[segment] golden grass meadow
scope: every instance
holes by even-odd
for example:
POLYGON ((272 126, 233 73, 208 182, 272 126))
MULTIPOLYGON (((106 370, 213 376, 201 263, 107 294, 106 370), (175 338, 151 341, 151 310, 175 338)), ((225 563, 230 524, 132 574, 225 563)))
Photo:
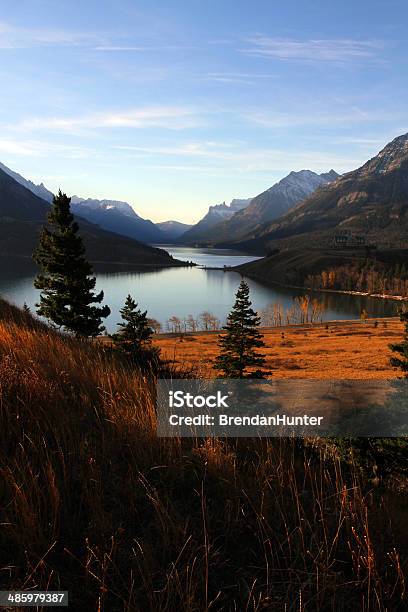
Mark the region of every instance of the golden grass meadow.
MULTIPOLYGON (((398 317, 386 319, 368 319, 364 321, 335 321, 326 323, 282 326, 261 329, 266 347, 260 351, 265 355, 267 366, 273 378, 359 379, 385 379, 394 378, 399 375, 390 365, 390 343, 398 342, 403 332, 403 326, 398 317)), ((212 363, 218 352, 218 341, 219 331, 181 334, 162 334, 155 337, 155 345, 161 349, 163 357, 180 366, 197 368, 202 376, 213 377, 215 372, 212 363)))

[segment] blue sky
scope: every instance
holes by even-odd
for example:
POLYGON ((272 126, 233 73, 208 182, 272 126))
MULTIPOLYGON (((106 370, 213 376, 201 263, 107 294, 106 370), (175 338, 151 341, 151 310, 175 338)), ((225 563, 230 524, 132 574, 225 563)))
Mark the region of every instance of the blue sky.
POLYGON ((0 100, 0 160, 20 173, 51 188, 86 197, 111 198, 129 201, 140 215, 158 221, 174 218, 191 223, 201 217, 210 204, 258 194, 292 170, 347 171, 359 166, 394 137, 408 131, 407 94, 408 57, 407 40, 408 3, 404 0, 345 0, 334 2, 319 0, 251 0, 85 0, 2 0, 0 18, 0 77, 3 85, 0 100))

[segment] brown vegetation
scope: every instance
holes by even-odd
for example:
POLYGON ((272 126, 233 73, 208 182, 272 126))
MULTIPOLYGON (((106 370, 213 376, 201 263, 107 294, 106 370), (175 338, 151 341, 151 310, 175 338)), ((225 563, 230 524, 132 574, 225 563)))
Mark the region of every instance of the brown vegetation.
MULTIPOLYGON (((0 538, 0 589, 68 589, 71 610, 89 612, 170 612, 291 610, 302 611, 401 611, 405 609, 406 526, 382 493, 364 481, 355 464, 345 467, 340 460, 289 440, 199 440, 157 439, 152 382, 116 359, 102 344, 63 337, 36 323, 27 315, 0 303, 0 538)), ((298 344, 303 330, 284 331, 298 344)), ((312 331, 326 334, 324 327, 312 331)))
MULTIPOLYGON (((261 352, 266 356, 266 364, 273 378, 335 378, 339 379, 394 378, 399 374, 390 365, 391 352, 388 345, 401 338, 403 327, 398 318, 393 319, 356 321, 309 325, 296 325, 262 329, 266 346, 261 352)), ((211 364, 218 353, 218 333, 198 333, 194 334, 169 334, 155 337, 154 344, 161 349, 163 357, 178 365, 199 367, 202 376, 211 377, 215 374, 211 364)))
POLYGON ((408 273, 405 266, 399 264, 389 267, 381 266, 376 268, 375 263, 371 262, 367 262, 363 265, 350 265, 340 266, 321 271, 320 273, 308 276, 304 282, 305 286, 315 289, 329 289, 361 292, 371 294, 408 297, 408 273))

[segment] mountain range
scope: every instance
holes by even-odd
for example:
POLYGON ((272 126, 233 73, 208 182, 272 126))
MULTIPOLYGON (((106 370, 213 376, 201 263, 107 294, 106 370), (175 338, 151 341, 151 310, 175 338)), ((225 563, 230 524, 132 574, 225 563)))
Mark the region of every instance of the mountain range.
POLYGON ((180 236, 179 241, 184 244, 188 244, 205 241, 213 241, 214 237, 213 233, 214 229, 218 227, 220 223, 224 222, 230 219, 238 212, 244 209, 250 204, 251 198, 246 199, 233 199, 229 205, 224 202, 217 205, 210 206, 208 212, 201 220, 180 236))
POLYGON ((352 266, 356 267, 381 264, 386 267, 406 264, 408 252, 408 133, 396 138, 388 144, 375 156, 359 168, 340 177, 336 181, 321 188, 286 214, 263 228, 262 232, 240 245, 245 250, 261 253, 269 252, 268 256, 240 267, 240 272, 261 281, 297 285, 309 276, 331 268, 352 266))
POLYGON ((171 242, 178 241, 176 240, 193 226, 190 224, 183 223, 173 220, 168 221, 156 223, 156 225, 162 233, 166 242, 171 242))
MULTIPOLYGON (((104 229, 141 242, 156 244, 172 243, 193 244, 199 243, 210 244, 251 240, 261 231, 264 224, 278 217, 309 195, 317 188, 339 176, 333 170, 326 174, 319 175, 308 170, 292 172, 278 183, 254 198, 240 199, 233 199, 228 206, 225 202, 210 207, 206 215, 193 226, 173 220, 156 224, 138 215, 130 204, 124 201, 107 199, 85 198, 74 195, 71 199, 71 208, 75 214, 104 229)), ((50 203, 53 197, 52 192, 42 183, 38 185, 0 163, 0 168, 20 184, 37 196, 50 203)))
POLYGON ((75 213, 107 230, 132 238, 139 241, 150 243, 157 243, 164 242, 165 238, 160 229, 152 221, 141 218, 127 202, 105 199, 101 200, 88 198, 87 200, 74 195, 71 199, 71 209, 75 213))
POLYGON ((264 224, 281 216, 320 187, 336 179, 339 175, 333 170, 327 173, 319 175, 309 170, 303 170, 298 172, 292 172, 287 176, 267 190, 250 200, 233 200, 233 202, 240 202, 239 206, 233 209, 232 204, 221 211, 223 214, 216 216, 219 207, 211 207, 206 217, 179 239, 184 242, 229 243, 247 239, 261 230, 264 224))
POLYGON ((359 168, 344 175, 321 188, 292 209, 285 215, 262 227, 260 231, 245 241, 241 241, 241 246, 250 250, 264 251, 271 248, 296 245, 331 244, 334 236, 340 232, 360 236, 362 242, 382 248, 389 248, 408 244, 408 133, 396 138, 375 156, 359 168))
MULTIPOLYGON (((408 133, 396 138, 374 157, 352 172, 339 176, 334 170, 321 174, 306 170, 291 172, 280 181, 254 198, 232 200, 230 204, 223 203, 210 207, 203 219, 193 226, 174 221, 155 224, 140 217, 127 202, 112 200, 84 199, 74 195, 71 207, 79 219, 83 235, 92 260, 104 260, 108 251, 113 261, 138 261, 142 259, 174 263, 165 252, 151 249, 134 240, 165 243, 176 242, 187 244, 213 244, 219 246, 230 246, 261 254, 277 250, 330 248, 340 236, 340 244, 346 244, 350 237, 356 236, 360 245, 375 245, 380 248, 408 247, 408 133)), ((0 253, 31 254, 53 195, 43 184, 38 185, 0 164, 0 253)))
MULTIPOLYGON (((23 183, 24 179, 19 175, 18 181, 7 172, 0 168, 0 255, 10 257, 22 257, 30 261, 34 250, 37 244, 39 234, 45 222, 50 206, 49 202, 35 195, 32 190, 32 183, 28 189, 23 183)), ((183 264, 170 256, 166 251, 148 246, 130 238, 107 231, 77 215, 77 221, 80 227, 80 232, 85 245, 88 258, 94 263, 117 263, 133 266, 145 265, 170 266, 183 264)))
MULTIPOLYGON (((74 195, 71 199, 71 208, 73 212, 93 223, 98 224, 101 228, 144 242, 156 244, 175 241, 180 235, 189 229, 192 225, 171 221, 156 224, 149 220, 143 218, 137 214, 129 203, 117 200, 85 198, 74 195)), ((36 184, 1 163, 0 168, 20 184, 50 204, 55 195, 42 184, 36 184)))

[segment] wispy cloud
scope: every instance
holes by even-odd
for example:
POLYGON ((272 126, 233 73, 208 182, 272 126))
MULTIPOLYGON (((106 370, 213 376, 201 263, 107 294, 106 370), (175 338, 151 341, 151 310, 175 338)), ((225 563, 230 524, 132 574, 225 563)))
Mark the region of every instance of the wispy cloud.
POLYGON ((374 146, 378 147, 382 147, 396 136, 394 131, 393 133, 388 135, 381 138, 366 138, 355 136, 348 136, 333 138, 331 142, 335 144, 348 144, 360 146, 367 146, 371 147, 374 146))
POLYGON ((196 49, 199 47, 187 45, 176 45, 178 44, 170 45, 125 45, 105 44, 103 45, 99 45, 93 48, 95 51, 106 52, 133 52, 142 53, 152 51, 154 52, 159 51, 183 51, 196 49))
POLYGON ((207 80, 216 82, 227 83, 233 83, 252 84, 257 81, 264 81, 262 80, 277 78, 272 74, 264 74, 245 72, 215 72, 207 74, 207 80))
MULTIPOLYGON (((142 155, 170 156, 203 157, 218 159, 229 159, 231 150, 236 149, 239 145, 236 143, 228 143, 220 142, 207 141, 203 142, 189 142, 171 146, 153 146, 149 147, 128 145, 119 145, 115 146, 116 149, 142 155)), ((241 143, 242 147, 245 144, 241 143)))
POLYGON ((296 109, 286 112, 261 112, 248 110, 243 117, 246 120, 264 127, 274 129, 285 128, 296 128, 302 126, 329 127, 339 125, 345 125, 365 123, 383 122, 389 120, 394 121, 396 117, 395 113, 377 112, 364 110, 360 108, 351 106, 348 110, 341 109, 328 111, 322 111, 321 109, 309 107, 308 111, 296 109))
POLYGON ((87 147, 66 145, 57 143, 40 140, 14 139, 0 139, 0 154, 3 155, 46 158, 53 155, 57 155, 62 158, 77 159, 83 159, 91 156, 95 157, 96 153, 87 147))
POLYGON ((350 63, 359 60, 375 59, 384 47, 382 42, 374 40, 330 39, 316 39, 300 40, 266 37, 268 36, 259 35, 247 40, 248 46, 239 50, 244 54, 287 61, 294 60, 301 61, 318 62, 350 63))
POLYGON ((194 127, 201 124, 195 109, 180 107, 146 107, 121 111, 109 111, 80 116, 62 117, 46 117, 26 119, 12 127, 17 130, 30 131, 40 130, 53 131, 70 131, 111 128, 162 128, 178 130, 194 127))
POLYGON ((102 42, 98 35, 88 32, 79 32, 60 29, 50 29, 26 28, 20 27, 4 22, 0 22, 0 49, 7 50, 28 48, 38 46, 71 46, 96 45, 102 42))
POLYGON ((364 159, 352 159, 349 155, 345 156, 312 150, 304 151, 299 150, 289 151, 276 148, 253 147, 246 143, 191 142, 173 146, 152 147, 130 146, 120 146, 114 147, 138 158, 150 156, 156 168, 160 158, 173 158, 188 159, 190 162, 195 159, 200 160, 199 165, 186 165, 182 163, 171 167, 175 169, 195 168, 199 171, 213 171, 215 166, 202 165, 204 161, 223 162, 218 168, 221 174, 227 170, 241 174, 270 173, 279 172, 283 175, 291 170, 311 169, 317 171, 325 171, 332 167, 342 172, 358 166, 364 159))
POLYGON ((181 44, 141 44, 137 44, 124 35, 118 36, 113 36, 108 32, 79 31, 57 28, 53 29, 47 28, 27 28, 0 21, 0 49, 7 50, 37 47, 51 47, 62 46, 85 47, 93 51, 111 53, 140 53, 151 52, 182 51, 196 49, 196 46, 181 44))

